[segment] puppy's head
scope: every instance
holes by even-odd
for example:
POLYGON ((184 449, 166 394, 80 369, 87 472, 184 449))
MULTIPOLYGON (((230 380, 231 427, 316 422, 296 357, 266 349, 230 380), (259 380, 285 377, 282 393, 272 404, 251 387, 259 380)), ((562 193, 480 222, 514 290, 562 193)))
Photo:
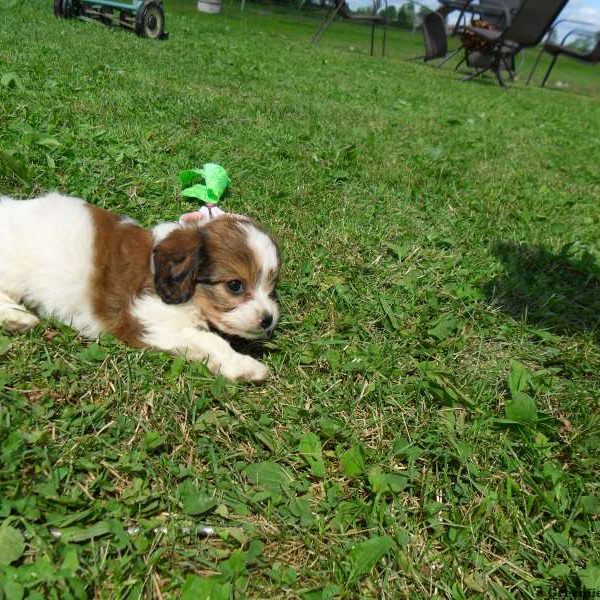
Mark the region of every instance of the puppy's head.
POLYGON ((202 316, 212 326, 222 332, 248 339, 258 339, 268 336, 277 324, 279 314, 275 296, 275 285, 277 281, 280 262, 277 246, 271 237, 255 223, 249 219, 226 215, 215 219, 202 226, 190 225, 175 229, 154 248, 154 279, 156 292, 166 304, 178 304, 190 301, 197 305, 202 316))

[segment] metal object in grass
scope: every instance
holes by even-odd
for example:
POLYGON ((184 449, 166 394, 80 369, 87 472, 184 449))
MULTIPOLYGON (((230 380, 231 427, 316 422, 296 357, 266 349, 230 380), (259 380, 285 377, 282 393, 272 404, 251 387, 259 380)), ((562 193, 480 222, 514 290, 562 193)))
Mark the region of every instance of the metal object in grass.
POLYGON ((162 0, 133 0, 129 3, 125 1, 121 2, 110 0, 54 0, 54 15, 60 18, 77 18, 88 20, 98 21, 106 25, 119 25, 135 31, 138 35, 152 39, 164 39, 169 36, 165 31, 165 20, 162 0))
MULTIPOLYGON (((177 536, 196 536, 200 538, 212 538, 218 536, 217 532, 213 527, 200 525, 174 523, 169 526, 161 525, 153 528, 149 531, 156 536, 164 536, 171 533, 177 536)), ((67 541, 73 541, 73 536, 94 537, 97 535, 104 535, 111 530, 108 526, 105 528, 96 527, 96 531, 84 530, 75 532, 75 528, 61 530, 54 527, 49 529, 50 536, 55 540, 62 540, 66 531, 67 541)), ((140 534, 144 530, 138 525, 130 525, 125 530, 129 536, 135 536, 140 534)))

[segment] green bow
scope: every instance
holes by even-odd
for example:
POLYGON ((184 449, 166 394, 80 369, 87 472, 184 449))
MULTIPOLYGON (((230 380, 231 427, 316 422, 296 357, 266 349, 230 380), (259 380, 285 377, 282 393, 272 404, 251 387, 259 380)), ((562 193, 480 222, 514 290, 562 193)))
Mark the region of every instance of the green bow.
POLYGON ((227 172, 222 166, 212 163, 205 163, 201 169, 192 169, 183 171, 178 175, 183 187, 182 196, 190 198, 194 198, 208 204, 218 204, 225 191, 231 182, 227 172))

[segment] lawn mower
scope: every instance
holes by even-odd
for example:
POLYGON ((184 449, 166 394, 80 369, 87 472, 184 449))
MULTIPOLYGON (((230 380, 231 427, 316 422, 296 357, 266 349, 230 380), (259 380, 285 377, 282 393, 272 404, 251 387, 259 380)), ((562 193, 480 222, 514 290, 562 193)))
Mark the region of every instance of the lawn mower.
POLYGON ((169 35, 164 32, 164 13, 161 0, 133 0, 129 3, 109 0, 54 0, 54 15, 60 18, 80 18, 84 20, 90 20, 99 21, 106 25, 114 24, 133 29, 138 35, 153 39, 164 39, 169 35))

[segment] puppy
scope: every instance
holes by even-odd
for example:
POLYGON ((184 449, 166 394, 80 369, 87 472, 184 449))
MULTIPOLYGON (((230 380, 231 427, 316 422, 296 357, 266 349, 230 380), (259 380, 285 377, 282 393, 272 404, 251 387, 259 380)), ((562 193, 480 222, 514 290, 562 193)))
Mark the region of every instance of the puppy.
POLYGON ((180 355, 195 361, 205 361, 211 372, 220 374, 230 380, 261 381, 268 377, 268 369, 252 357, 237 353, 218 332, 251 340, 267 337, 278 323, 278 308, 274 297, 280 262, 277 246, 269 235, 248 217, 224 214, 204 223, 163 223, 150 230, 144 229, 132 220, 92 206, 77 198, 52 193, 36 199, 23 201, 0 197, 0 326, 13 331, 24 331, 35 326, 39 320, 23 304, 35 309, 41 314, 54 317, 76 329, 90 339, 106 331, 134 347, 150 347, 180 355))

